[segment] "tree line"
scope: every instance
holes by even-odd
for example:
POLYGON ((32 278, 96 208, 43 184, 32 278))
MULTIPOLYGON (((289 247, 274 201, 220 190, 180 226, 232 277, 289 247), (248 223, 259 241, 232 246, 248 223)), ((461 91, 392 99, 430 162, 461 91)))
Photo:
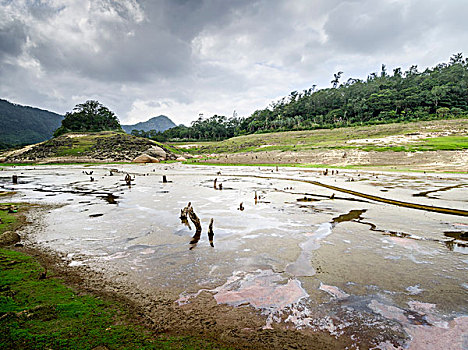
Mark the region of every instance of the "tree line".
POLYGON ((244 118, 219 116, 215 115, 209 118, 200 118, 192 122, 189 127, 181 125, 162 132, 151 131, 147 132, 135 130, 131 133, 138 136, 147 137, 160 141, 191 140, 219 140, 245 134, 280 131, 343 127, 344 126, 363 125, 466 116, 468 112, 468 60, 460 53, 452 56, 448 63, 442 63, 420 72, 415 64, 406 71, 396 67, 390 74, 383 63, 380 72, 370 73, 366 80, 351 78, 344 82, 340 82, 343 72, 337 72, 331 81, 331 88, 317 89, 315 85, 301 92, 295 91, 278 101, 272 102, 268 107, 254 112, 251 116, 244 118))

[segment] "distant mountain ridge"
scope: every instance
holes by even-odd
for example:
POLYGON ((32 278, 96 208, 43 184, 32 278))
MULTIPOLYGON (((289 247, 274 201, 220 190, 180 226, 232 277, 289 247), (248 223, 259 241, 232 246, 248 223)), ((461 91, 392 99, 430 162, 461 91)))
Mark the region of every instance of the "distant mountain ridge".
POLYGON ((162 132, 168 129, 175 127, 176 125, 171 119, 163 115, 158 115, 160 116, 153 117, 146 121, 131 125, 121 125, 123 130, 127 133, 131 133, 133 129, 134 130, 141 130, 146 131, 154 130, 162 132))
POLYGON ((4 99, 0 99, 0 147, 14 146, 37 143, 50 139, 53 135, 53 133, 61 124, 63 116, 56 113, 34 107, 24 106, 12 103, 4 99))

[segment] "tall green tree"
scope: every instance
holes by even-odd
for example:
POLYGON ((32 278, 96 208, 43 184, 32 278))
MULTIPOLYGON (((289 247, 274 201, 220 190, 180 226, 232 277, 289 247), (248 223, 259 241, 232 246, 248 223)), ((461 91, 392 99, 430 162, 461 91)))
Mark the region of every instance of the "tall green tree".
POLYGON ((118 131, 122 130, 118 119, 116 115, 106 107, 97 101, 93 100, 89 100, 84 103, 75 106, 72 112, 67 112, 61 126, 54 133, 55 137, 68 132, 93 132, 114 130, 118 131))

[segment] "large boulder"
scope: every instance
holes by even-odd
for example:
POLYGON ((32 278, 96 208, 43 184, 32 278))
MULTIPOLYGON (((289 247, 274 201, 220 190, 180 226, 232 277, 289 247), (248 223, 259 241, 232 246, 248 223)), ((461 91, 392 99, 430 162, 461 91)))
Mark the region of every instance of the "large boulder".
POLYGON ((166 151, 160 147, 156 146, 153 146, 151 147, 144 153, 152 157, 164 160, 166 160, 168 156, 166 151))
POLYGON ((16 232, 10 231, 5 231, 4 233, 0 234, 0 246, 4 246, 11 245, 20 241, 20 237, 16 232))
POLYGON ((132 163, 159 163, 160 161, 160 160, 147 154, 143 154, 133 159, 132 163))

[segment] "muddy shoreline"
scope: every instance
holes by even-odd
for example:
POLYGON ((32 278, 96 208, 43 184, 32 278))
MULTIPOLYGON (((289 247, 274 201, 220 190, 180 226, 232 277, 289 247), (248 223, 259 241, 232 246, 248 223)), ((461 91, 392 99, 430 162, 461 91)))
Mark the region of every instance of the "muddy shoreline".
POLYGON ((218 304, 211 293, 203 292, 192 302, 182 306, 176 303, 177 295, 161 288, 143 288, 124 273, 110 270, 97 271, 87 266, 70 266, 63 255, 29 240, 28 231, 45 229, 40 219, 50 207, 31 207, 27 213, 27 220, 19 230, 22 246, 16 246, 11 248, 34 257, 46 268, 53 277, 63 279, 66 284, 80 293, 98 296, 108 300, 115 300, 124 305, 131 316, 130 322, 142 325, 151 330, 155 336, 159 334, 172 335, 191 335, 212 341, 219 345, 237 349, 340 349, 350 345, 351 341, 342 337, 338 339, 326 332, 319 332, 308 330, 294 330, 283 323, 274 324, 272 329, 264 329, 265 317, 251 307, 235 307, 218 304))
POLYGON ((223 345, 241 349, 279 349, 288 348, 311 349, 368 348, 387 346, 412 346, 426 340, 437 346, 448 343, 436 333, 461 339, 460 329, 468 320, 463 294, 467 287, 464 281, 467 247, 463 242, 463 231, 468 224, 464 216, 415 210, 435 205, 454 212, 466 208, 463 192, 468 183, 466 175, 376 173, 351 170, 306 169, 237 167, 229 168, 167 164, 152 165, 113 165, 113 175, 107 166, 68 166, 11 168, 1 179, 5 190, 18 190, 12 201, 40 204, 42 209, 32 208, 28 217, 29 225, 20 230, 24 246, 22 250, 37 257, 77 290, 121 301, 136 318, 132 322, 144 325, 155 334, 194 335, 223 345), (193 231, 180 222, 179 213, 188 201, 192 202, 205 230, 211 217, 215 220, 214 248, 208 243, 206 230, 193 250, 190 244, 193 231), (18 185, 10 185, 13 172, 21 174, 18 185), (127 172, 133 178, 129 187, 122 178, 127 172), (215 178, 224 185, 222 190, 213 187, 215 178), (408 208, 399 204, 404 202, 415 204, 408 208), (244 203, 245 211, 238 209, 240 201, 244 203), (168 177, 168 182, 161 181, 163 175, 168 177), (88 178, 91 171, 95 181, 88 178))

